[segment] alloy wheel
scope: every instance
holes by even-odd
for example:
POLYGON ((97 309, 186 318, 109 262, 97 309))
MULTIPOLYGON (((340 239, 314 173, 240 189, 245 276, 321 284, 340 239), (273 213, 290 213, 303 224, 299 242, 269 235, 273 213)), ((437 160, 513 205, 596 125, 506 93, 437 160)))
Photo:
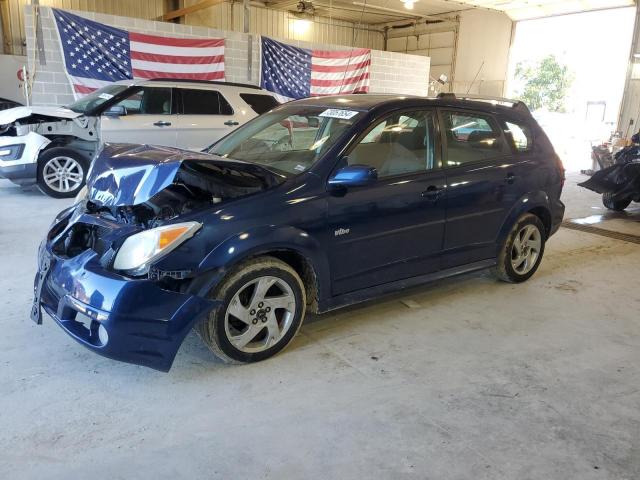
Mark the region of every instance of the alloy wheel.
POLYGON ((540 255, 542 244, 542 236, 540 231, 536 225, 528 224, 519 230, 514 240, 511 252, 511 264, 515 272, 520 275, 526 275, 535 265, 540 255))
POLYGON ((233 346, 244 353, 255 353, 264 351, 277 344, 286 334, 292 325, 296 310, 296 299, 292 288, 283 279, 272 276, 262 276, 248 282, 239 289, 230 302, 225 313, 225 332, 228 339, 233 346))
POLYGON ((79 188, 82 183, 84 174, 83 168, 81 164, 73 158, 65 156, 59 156, 50 159, 44 166, 42 173, 42 177, 46 185, 51 189, 60 193, 69 193, 79 188))

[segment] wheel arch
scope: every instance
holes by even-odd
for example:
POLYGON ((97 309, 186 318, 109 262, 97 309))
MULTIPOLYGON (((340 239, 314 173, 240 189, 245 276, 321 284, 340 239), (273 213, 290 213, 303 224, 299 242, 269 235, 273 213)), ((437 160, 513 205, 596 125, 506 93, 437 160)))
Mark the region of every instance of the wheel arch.
POLYGON ((552 218, 550 210, 545 206, 541 205, 533 208, 527 211, 526 213, 530 213, 537 216, 542 222, 545 228, 545 237, 548 238, 550 234, 552 225, 552 218))
POLYGON ((329 295, 328 286, 329 282, 322 280, 329 278, 328 261, 317 240, 302 230, 294 227, 260 227, 252 231, 239 233, 222 242, 205 257, 198 269, 201 273, 192 286, 200 295, 207 295, 231 272, 248 260, 263 256, 271 256, 284 262, 300 275, 304 285, 307 297, 307 309, 312 312, 317 312, 319 303, 329 295))
POLYGON ((509 212, 502 226, 498 236, 496 244, 499 252, 502 245, 506 239, 511 229, 520 216, 526 213, 531 213, 537 216, 542 222, 545 228, 545 239, 550 236, 552 225, 552 217, 549 197, 543 190, 538 192, 530 193, 523 195, 516 203, 509 212))
POLYGON ((40 155, 48 150, 55 148, 67 148, 73 150, 83 157, 89 165, 91 162, 97 146, 97 142, 84 140, 72 135, 45 135, 44 137, 50 142, 41 148, 37 154, 37 160, 40 161, 40 155), (89 147, 87 148, 79 148, 81 147, 89 147))

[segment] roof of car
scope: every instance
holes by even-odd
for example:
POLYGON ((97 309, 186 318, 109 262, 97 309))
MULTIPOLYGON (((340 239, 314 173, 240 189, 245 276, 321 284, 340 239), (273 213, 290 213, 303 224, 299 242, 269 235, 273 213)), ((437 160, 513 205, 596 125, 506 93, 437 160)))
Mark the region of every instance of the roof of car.
POLYGON ((200 80, 180 79, 162 78, 157 78, 153 79, 144 79, 122 80, 115 83, 129 86, 138 85, 147 85, 152 84, 158 86, 174 86, 178 85, 188 87, 195 87, 199 88, 206 87, 213 87, 217 88, 224 87, 262 91, 260 87, 256 85, 231 82, 200 80))
POLYGON ((405 106, 409 108, 424 106, 444 106, 462 108, 470 108, 481 111, 494 112, 498 111, 508 113, 529 113, 527 107, 521 102, 490 97, 483 98, 479 97, 457 97, 453 94, 448 94, 437 97, 423 97, 411 95, 385 94, 349 94, 343 95, 309 98, 298 100, 292 103, 317 106, 330 108, 349 109, 368 111, 376 109, 385 109, 405 106))

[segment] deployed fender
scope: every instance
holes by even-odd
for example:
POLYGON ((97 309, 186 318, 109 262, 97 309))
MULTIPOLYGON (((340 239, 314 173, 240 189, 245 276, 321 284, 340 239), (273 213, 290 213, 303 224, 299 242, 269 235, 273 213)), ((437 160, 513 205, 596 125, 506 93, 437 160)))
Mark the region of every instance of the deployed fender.
MULTIPOLYGON (((203 272, 207 271, 212 273, 204 284, 200 285, 199 289, 201 293, 210 291, 220 279, 224 277, 229 270, 248 258, 277 251, 285 251, 299 254, 310 264, 314 271, 316 279, 323 278, 329 278, 329 269, 327 256, 317 240, 303 230, 290 226, 277 227, 273 226, 262 226, 235 235, 227 239, 214 248, 201 262, 198 269, 203 272)), ((327 298, 330 294, 327 283, 318 283, 318 299, 327 298)))

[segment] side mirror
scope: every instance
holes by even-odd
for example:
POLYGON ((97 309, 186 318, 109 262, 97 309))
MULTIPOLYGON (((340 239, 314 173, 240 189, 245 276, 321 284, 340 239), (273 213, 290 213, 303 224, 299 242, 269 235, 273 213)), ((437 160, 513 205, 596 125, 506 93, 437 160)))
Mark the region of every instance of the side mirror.
POLYGON ((311 128, 318 128, 320 124, 318 117, 307 117, 308 123, 308 127, 311 128))
POLYGON ((364 186, 374 183, 378 178, 378 173, 376 168, 366 165, 350 165, 340 169, 329 179, 328 184, 333 187, 340 186, 344 187, 355 186, 364 186))
POLYGON ((103 115, 110 117, 118 117, 127 115, 127 111, 125 107, 122 105, 112 105, 112 106, 107 109, 107 110, 103 112, 103 115))

